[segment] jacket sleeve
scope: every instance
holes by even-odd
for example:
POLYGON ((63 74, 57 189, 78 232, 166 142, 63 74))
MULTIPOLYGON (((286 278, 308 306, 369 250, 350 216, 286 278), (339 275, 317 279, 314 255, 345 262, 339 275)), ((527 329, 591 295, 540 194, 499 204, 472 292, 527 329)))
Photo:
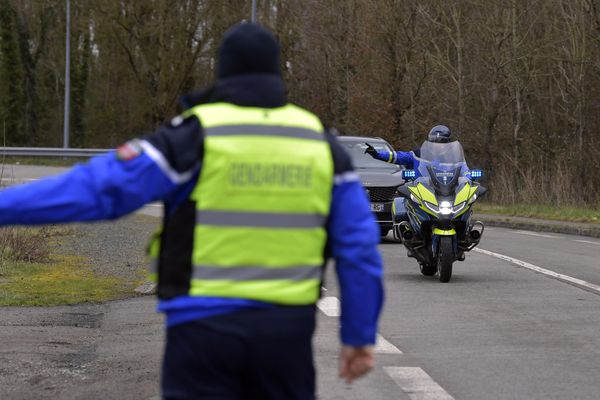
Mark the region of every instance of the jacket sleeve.
POLYGON ((391 152, 387 150, 379 150, 377 151, 377 155, 375 158, 379 160, 392 163, 393 162, 394 152, 391 152))
POLYGON ((399 151, 394 153, 394 161, 392 161, 396 164, 405 166, 406 168, 413 169, 414 167, 414 160, 415 162, 414 154, 411 152, 401 152, 399 151))
POLYGON ((383 150, 379 150, 376 158, 383 161, 395 164, 402 165, 408 168, 413 168, 414 162, 414 158, 411 152, 399 152, 383 150))
POLYGON ((156 133, 144 139, 131 141, 112 152, 92 159, 88 163, 79 165, 60 175, 44 178, 32 183, 13 186, 0 192, 0 225, 19 224, 37 224, 102 220, 117 218, 134 211, 150 202, 166 199, 173 195, 191 179, 198 167, 197 161, 192 165, 187 164, 188 170, 182 170, 180 165, 175 167, 163 150, 151 143, 159 138, 168 136, 170 127, 163 127, 156 133))
POLYGON ((377 328, 377 323, 383 303, 382 260, 377 248, 379 241, 379 228, 370 209, 365 191, 351 165, 350 159, 337 142, 332 144, 332 151, 334 155, 335 178, 328 230, 330 251, 336 263, 336 268, 341 294, 341 342, 347 345, 361 346, 375 343, 377 328))

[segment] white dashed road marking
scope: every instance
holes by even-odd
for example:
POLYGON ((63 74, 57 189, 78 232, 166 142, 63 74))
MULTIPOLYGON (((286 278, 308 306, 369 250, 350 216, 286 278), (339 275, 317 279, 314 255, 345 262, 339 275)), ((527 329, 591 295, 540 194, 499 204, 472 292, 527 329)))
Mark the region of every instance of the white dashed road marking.
POLYGON ((394 345, 388 341, 381 335, 377 333, 376 344, 374 350, 376 354, 403 354, 401 350, 394 345))
MULTIPOLYGON (((384 371, 390 376, 403 392, 407 393, 411 400, 454 400, 443 389, 420 368, 408 367, 384 367, 384 371)), ((320 299, 317 303, 318 308, 326 315, 330 317, 340 317, 340 301, 335 297, 325 297, 320 299)), ((377 354, 382 354, 399 355, 403 354, 400 349, 388 341, 382 335, 377 334, 374 352, 377 354)))
POLYGON ((548 276, 553 278, 582 288, 600 294, 600 286, 583 280, 559 273, 528 263, 524 261, 501 254, 478 248, 475 248, 474 251, 504 260, 522 267, 548 276))
POLYGON ((454 400, 454 398, 450 395, 427 374, 423 369, 416 367, 384 367, 385 372, 393 379, 403 392, 407 394, 411 400, 454 400))
POLYGON ((335 297, 325 297, 320 299, 317 303, 318 308, 327 316, 332 317, 340 317, 340 304, 339 300, 335 297))
MULTIPOLYGON (((340 302, 338 298, 333 296, 331 297, 325 297, 320 299, 317 303, 318 308, 326 315, 330 317, 339 317, 341 313, 340 312, 340 302)), ((377 334, 376 340, 376 344, 374 349, 375 353, 382 354, 402 354, 402 351, 394 345, 388 341, 381 335, 377 334)))

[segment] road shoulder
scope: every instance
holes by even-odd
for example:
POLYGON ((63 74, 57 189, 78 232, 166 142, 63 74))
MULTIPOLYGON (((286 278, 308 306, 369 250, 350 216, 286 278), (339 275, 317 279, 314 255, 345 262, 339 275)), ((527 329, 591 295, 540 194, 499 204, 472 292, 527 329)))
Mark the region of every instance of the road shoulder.
POLYGON ((495 214, 483 214, 475 213, 473 218, 477 220, 481 220, 485 225, 490 226, 503 227, 513 229, 520 229, 541 232, 548 232, 587 236, 600 238, 600 224, 579 222, 561 221, 548 220, 535 218, 510 216, 495 214))

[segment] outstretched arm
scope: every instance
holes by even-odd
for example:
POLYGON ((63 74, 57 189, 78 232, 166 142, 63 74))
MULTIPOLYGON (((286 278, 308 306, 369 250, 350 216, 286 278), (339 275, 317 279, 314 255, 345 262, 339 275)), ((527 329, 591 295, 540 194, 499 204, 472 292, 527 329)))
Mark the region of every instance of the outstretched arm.
POLYGON ((394 164, 406 166, 408 168, 412 168, 414 164, 414 158, 411 152, 400 152, 384 150, 376 150, 373 146, 368 143, 364 143, 368 146, 365 152, 374 158, 378 160, 383 161, 394 164))
POLYGON ((114 219, 134 211, 147 203, 167 198, 192 177, 195 166, 185 171, 171 165, 164 154, 165 150, 158 148, 159 139, 173 127, 164 127, 155 134, 144 140, 134 140, 107 154, 93 158, 90 162, 76 166, 63 174, 42 179, 32 183, 10 187, 0 192, 0 225, 19 224, 37 224, 114 219))

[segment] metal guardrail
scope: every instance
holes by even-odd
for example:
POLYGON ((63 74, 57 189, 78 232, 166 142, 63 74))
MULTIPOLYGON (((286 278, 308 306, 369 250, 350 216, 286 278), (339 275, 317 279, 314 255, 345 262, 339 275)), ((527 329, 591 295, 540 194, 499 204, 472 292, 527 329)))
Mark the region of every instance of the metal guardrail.
POLYGON ((38 148, 16 147, 0 147, 0 156, 4 155, 9 156, 55 157, 90 157, 111 151, 113 149, 89 149, 67 148, 38 148))

